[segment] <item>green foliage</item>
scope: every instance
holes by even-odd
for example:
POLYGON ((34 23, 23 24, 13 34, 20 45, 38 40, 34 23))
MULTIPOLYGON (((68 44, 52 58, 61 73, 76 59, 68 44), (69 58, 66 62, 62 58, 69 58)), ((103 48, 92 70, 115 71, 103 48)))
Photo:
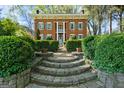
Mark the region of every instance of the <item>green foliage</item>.
POLYGON ((35 44, 37 52, 38 51, 44 49, 48 49, 49 47, 49 41, 45 40, 35 40, 35 44))
POLYGON ((69 39, 70 40, 76 40, 77 39, 76 35, 72 35, 69 39))
POLYGON ((119 34, 115 35, 117 34, 113 35, 115 34, 107 36, 98 44, 98 45, 95 52, 95 56, 93 64, 94 67, 100 70, 102 70, 109 73, 120 72, 124 72, 124 61, 123 63, 124 59, 124 34, 119 34))
POLYGON ((97 46, 102 40, 102 39, 106 37, 108 35, 103 35, 99 36, 89 36, 83 39, 82 44, 82 49, 84 52, 85 57, 91 60, 94 60, 95 54, 95 50, 97 46))
POLYGON ((34 50, 35 50, 35 44, 34 40, 30 37, 24 36, 20 36, 19 38, 29 43, 34 50))
POLYGON ((0 77, 4 77, 8 75, 12 75, 11 74, 20 72, 27 68, 29 66, 29 62, 27 62, 30 58, 31 60, 34 52, 30 45, 24 41, 14 36, 1 36, 0 39, 0 77))
POLYGON ((59 42, 55 40, 50 40, 49 43, 49 51, 57 52, 56 51, 58 50, 59 46, 59 42))
POLYGON ((18 25, 11 20, 9 19, 4 19, 0 21, 0 36, 7 35, 5 36, 10 36, 14 34, 17 28, 16 25, 18 25))
POLYGON ((38 30, 37 29, 36 35, 36 39, 39 40, 42 38, 38 35, 40 35, 40 31, 38 30))
POLYGON ((95 37, 97 36, 89 36, 83 39, 82 48, 84 52, 85 57, 92 60, 93 58, 94 60, 95 50, 95 44, 96 40, 95 37))
POLYGON ((52 36, 48 36, 47 35, 46 40, 53 40, 52 36))
POLYGON ((81 48, 81 41, 79 40, 69 40, 67 41, 66 42, 66 48, 68 52, 76 51, 76 48, 81 48))
POLYGON ((43 49, 47 49, 49 51, 53 51, 54 52, 58 50, 59 46, 59 42, 55 40, 35 40, 36 51, 42 50, 43 49))

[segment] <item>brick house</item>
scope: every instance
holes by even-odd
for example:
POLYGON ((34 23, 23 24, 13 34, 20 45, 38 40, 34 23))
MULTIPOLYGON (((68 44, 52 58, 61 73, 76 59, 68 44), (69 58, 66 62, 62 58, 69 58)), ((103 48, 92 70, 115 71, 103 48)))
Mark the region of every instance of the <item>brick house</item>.
POLYGON ((82 38, 86 36, 87 36, 88 33, 87 28, 87 16, 82 14, 38 14, 36 15, 35 15, 34 19, 35 33, 35 37, 36 39, 36 34, 39 30, 39 37, 40 35, 41 39, 45 39, 47 36, 51 36, 54 40, 58 40, 59 42, 59 43, 63 44, 63 42, 67 40, 72 36, 74 35, 78 37, 77 38, 81 39, 82 38))

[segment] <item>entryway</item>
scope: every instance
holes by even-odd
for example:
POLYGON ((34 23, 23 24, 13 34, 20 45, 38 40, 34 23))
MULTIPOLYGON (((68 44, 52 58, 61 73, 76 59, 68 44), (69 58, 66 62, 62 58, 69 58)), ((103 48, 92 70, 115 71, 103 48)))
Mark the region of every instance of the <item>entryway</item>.
POLYGON ((59 42, 59 46, 63 46, 64 42, 66 37, 65 36, 66 29, 65 26, 65 22, 63 21, 57 21, 56 24, 56 38, 59 42))

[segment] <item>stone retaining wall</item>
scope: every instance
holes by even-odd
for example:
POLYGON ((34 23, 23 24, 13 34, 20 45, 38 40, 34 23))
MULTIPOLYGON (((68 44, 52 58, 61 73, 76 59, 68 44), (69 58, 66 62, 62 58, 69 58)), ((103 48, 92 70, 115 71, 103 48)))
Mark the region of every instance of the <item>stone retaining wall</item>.
POLYGON ((98 70, 98 77, 103 84, 104 82, 104 87, 109 88, 124 88, 124 73, 119 73, 109 74, 102 71, 98 70))
MULTIPOLYGON (((8 77, 2 78, 0 78, 0 88, 23 88, 30 83, 30 77, 31 79, 30 73, 31 75, 30 71, 31 73, 31 68, 28 69, 23 71, 23 72, 16 74, 13 75, 8 77)), ((31 63, 31 67, 33 67, 37 65, 41 60, 42 62, 42 57, 38 57, 34 59, 31 63)))
POLYGON ((0 88, 17 88, 15 87, 20 88, 22 88, 29 84, 30 80, 30 73, 31 69, 28 69, 20 73, 16 74, 13 75, 5 78, 0 78, 0 88))

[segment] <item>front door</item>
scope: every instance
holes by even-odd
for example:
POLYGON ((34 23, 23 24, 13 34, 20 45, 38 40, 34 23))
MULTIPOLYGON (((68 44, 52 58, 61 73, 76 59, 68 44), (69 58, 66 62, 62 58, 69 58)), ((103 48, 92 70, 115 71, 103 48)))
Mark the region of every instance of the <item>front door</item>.
POLYGON ((63 46, 63 35, 64 34, 60 33, 58 35, 59 46, 63 46))

